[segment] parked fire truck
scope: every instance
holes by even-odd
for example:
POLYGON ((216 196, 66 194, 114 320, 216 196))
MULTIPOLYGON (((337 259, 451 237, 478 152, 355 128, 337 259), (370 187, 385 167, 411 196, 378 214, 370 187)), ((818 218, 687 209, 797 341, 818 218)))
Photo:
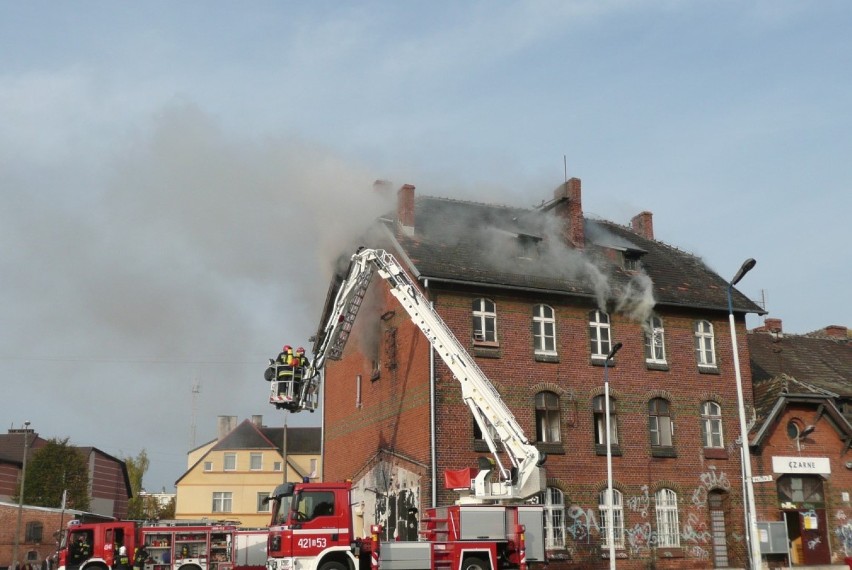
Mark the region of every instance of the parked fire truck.
POLYGON ((542 507, 523 503, 545 489, 544 455, 530 442, 490 381, 392 255, 383 250, 363 249, 353 255, 346 278, 341 282, 314 358, 301 375, 299 386, 279 386, 275 379, 293 377, 268 370, 264 377, 273 378, 272 394, 294 393, 295 402, 286 408, 294 412, 316 409, 320 374, 327 358, 340 359, 374 271, 389 284, 391 294, 397 299, 460 384, 463 399, 471 411, 490 450, 492 458, 481 458, 479 469, 464 469, 445 473, 445 488, 457 490, 460 496, 456 505, 427 509, 420 521, 420 540, 415 542, 379 542, 381 527, 372 525, 370 537, 355 537, 350 483, 302 483, 278 485, 270 498, 274 505, 269 537, 267 570, 363 570, 369 567, 385 570, 411 570, 445 568, 452 570, 525 569, 529 561, 545 561, 542 507))
POLYGON ((120 547, 124 546, 132 565, 137 548, 143 545, 148 554, 143 570, 262 570, 266 563, 266 545, 268 529, 245 529, 238 527, 236 521, 224 521, 213 523, 206 521, 161 521, 154 523, 141 523, 134 521, 115 521, 84 523, 75 520, 69 522, 60 544, 59 561, 59 570, 106 570, 116 565, 120 547))

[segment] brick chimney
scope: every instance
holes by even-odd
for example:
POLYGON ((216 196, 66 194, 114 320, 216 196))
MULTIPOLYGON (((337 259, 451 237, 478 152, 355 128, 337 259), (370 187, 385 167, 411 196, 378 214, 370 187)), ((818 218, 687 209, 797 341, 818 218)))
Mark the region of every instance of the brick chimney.
POLYGON ((237 422, 237 416, 218 416, 217 425, 217 439, 221 441, 225 437, 234 429, 236 428, 237 422))
POLYGON ((571 178, 565 183, 556 188, 554 192, 554 199, 568 199, 556 205, 553 212, 563 220, 563 236, 568 243, 579 249, 584 248, 585 239, 584 234, 584 224, 581 197, 581 180, 577 178, 571 178))
POLYGON ((252 415, 251 422, 258 428, 262 428, 263 426, 262 417, 264 416, 260 415, 252 415))
POLYGON ((782 324, 782 320, 777 318, 766 318, 764 322, 764 326, 762 327, 766 332, 779 333, 783 332, 782 324))
POLYGON ((648 211, 644 211, 631 218, 631 226, 634 233, 651 240, 654 240, 653 221, 653 213, 648 211))
POLYGON ((837 338, 848 339, 848 331, 847 327, 838 325, 830 325, 825 327, 825 331, 826 335, 832 338, 837 338))
POLYGON ((415 192, 415 186, 409 184, 405 184, 398 190, 397 197, 397 218, 398 228, 402 235, 410 236, 414 236, 415 218, 414 202, 415 192))

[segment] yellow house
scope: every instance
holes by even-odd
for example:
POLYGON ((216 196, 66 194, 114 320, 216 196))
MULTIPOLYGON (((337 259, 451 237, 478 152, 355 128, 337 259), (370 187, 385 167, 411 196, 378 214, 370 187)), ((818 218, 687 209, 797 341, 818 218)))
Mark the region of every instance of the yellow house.
POLYGON ((266 500, 275 486, 286 481, 295 482, 307 479, 320 480, 320 447, 321 435, 319 427, 286 427, 278 428, 262 426, 262 416, 256 416, 237 424, 237 416, 220 416, 218 423, 218 438, 188 452, 188 470, 176 481, 176 505, 175 518, 181 520, 197 520, 201 519, 238 521, 242 527, 263 527, 269 525, 270 509, 266 500))

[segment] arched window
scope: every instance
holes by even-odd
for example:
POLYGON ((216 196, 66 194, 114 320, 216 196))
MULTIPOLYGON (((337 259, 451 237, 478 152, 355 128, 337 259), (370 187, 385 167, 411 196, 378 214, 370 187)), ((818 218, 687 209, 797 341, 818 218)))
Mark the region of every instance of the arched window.
POLYGON ((645 354, 646 362, 658 364, 666 364, 665 337, 662 319, 655 316, 648 320, 645 332, 645 354))
POLYGON ((721 408, 718 403, 711 401, 706 401, 701 406, 701 430, 704 448, 724 448, 723 440, 721 410, 721 408))
POLYGON ((611 343, 609 315, 599 310, 589 312, 589 328, 590 350, 592 359, 605 359, 609 353, 611 343))
POLYGON ((694 331, 696 356, 699 367, 716 367, 713 325, 706 320, 696 321, 694 331))
MULTIPOLYGON (((613 496, 612 507, 613 514, 612 518, 613 522, 613 543, 616 549, 624 549, 624 523, 622 493, 616 489, 612 489, 613 496)), ((600 527, 602 548, 609 548, 607 528, 609 524, 608 510, 606 500, 607 490, 605 489, 599 493, 599 508, 601 524, 600 527)))
POLYGON ((677 503, 677 495, 672 489, 661 489, 655 493, 657 532, 658 547, 676 547, 680 546, 679 538, 680 540, 679 521, 677 503))
POLYGON ((537 305, 533 307, 533 328, 534 350, 536 354, 557 355, 555 333, 555 314, 553 308, 547 305, 537 305))
POLYGON ((649 421, 649 431, 650 443, 652 447, 672 447, 672 436, 673 432, 669 406, 669 402, 662 398, 655 398, 650 400, 648 405, 649 421))
MULTIPOLYGON (((606 428, 605 405, 605 396, 596 396, 593 400, 595 439, 595 444, 599 446, 606 446, 606 428)), ((610 415, 610 443, 614 446, 618 444, 618 433, 616 417, 616 400, 610 395, 609 407, 610 415)))
POLYGON ((493 301, 483 298, 473 300, 472 307, 472 321, 473 341, 479 343, 497 343, 496 330, 496 307, 493 301))
POLYGON ((565 517, 564 494, 559 488, 549 487, 539 494, 539 502, 544 506, 543 515, 545 534, 545 548, 550 549, 560 549, 565 547, 565 517))
POLYGON ((561 440, 560 433, 560 421, 559 398, 555 393, 547 391, 537 393, 535 398, 536 410, 536 437, 538 442, 558 442, 561 440))

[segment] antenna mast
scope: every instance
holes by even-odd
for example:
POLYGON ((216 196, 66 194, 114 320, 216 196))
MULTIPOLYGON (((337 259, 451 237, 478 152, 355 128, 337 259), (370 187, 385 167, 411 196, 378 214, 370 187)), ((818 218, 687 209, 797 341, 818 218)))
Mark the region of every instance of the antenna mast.
POLYGON ((197 413, 198 403, 198 399, 200 392, 200 382, 196 376, 192 388, 192 407, 190 433, 190 449, 194 449, 196 444, 197 413))

